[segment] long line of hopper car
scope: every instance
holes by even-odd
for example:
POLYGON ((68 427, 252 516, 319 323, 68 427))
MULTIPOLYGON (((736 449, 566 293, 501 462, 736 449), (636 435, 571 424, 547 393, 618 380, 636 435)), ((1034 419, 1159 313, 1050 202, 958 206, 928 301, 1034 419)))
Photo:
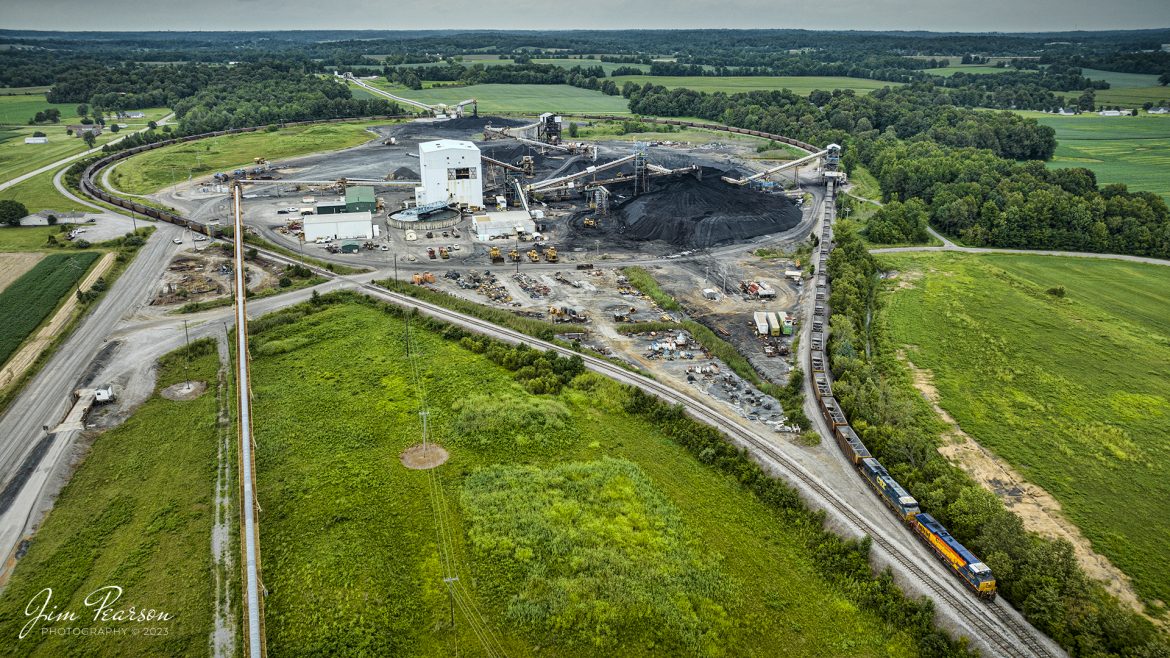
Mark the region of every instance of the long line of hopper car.
MULTIPOLYGON (((180 137, 156 142, 114 152, 95 161, 86 167, 80 178, 80 188, 87 195, 105 202, 142 215, 181 226, 212 237, 218 237, 222 234, 218 227, 206 225, 190 220, 180 215, 132 201, 111 194, 94 183, 94 178, 99 171, 117 161, 147 151, 175 144, 213 137, 267 130, 268 126, 259 126, 229 129, 180 137)), ((331 119, 294 122, 285 122, 283 126, 294 126, 353 121, 352 117, 331 119)), ((365 117, 369 119, 388 119, 409 118, 405 116, 392 115, 377 117, 365 117)))
MULTIPOLYGON (((842 451, 880 498, 931 550, 949 568, 960 577, 963 583, 981 598, 990 601, 996 597, 996 583, 992 571, 947 531, 945 527, 930 515, 921 511, 917 501, 894 479, 880 462, 872 456, 860 438, 849 424, 834 395, 827 369, 824 328, 828 326, 828 312, 826 306, 829 285, 824 274, 819 274, 816 287, 817 303, 814 310, 813 331, 810 336, 810 374, 820 410, 842 451)), ((822 255, 820 272, 823 272, 831 245, 831 235, 827 227, 822 237, 822 255)))

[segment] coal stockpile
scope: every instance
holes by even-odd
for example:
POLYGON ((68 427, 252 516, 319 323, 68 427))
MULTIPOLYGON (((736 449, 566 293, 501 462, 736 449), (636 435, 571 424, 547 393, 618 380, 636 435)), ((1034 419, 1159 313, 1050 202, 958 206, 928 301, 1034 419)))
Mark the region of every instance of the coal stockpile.
POLYGON ((411 168, 402 165, 393 171, 388 178, 390 180, 419 180, 420 178, 419 174, 411 168))
POLYGON ((667 181, 652 181, 650 192, 623 203, 614 210, 614 218, 622 223, 624 236, 637 240, 657 240, 684 247, 706 247, 784 231, 796 226, 801 221, 801 210, 784 196, 755 191, 725 183, 720 178, 725 172, 712 168, 704 168, 701 181, 689 175, 667 181))
POLYGON ((466 139, 476 133, 482 132, 485 126, 490 124, 495 127, 512 127, 524 125, 529 122, 521 120, 505 119, 497 117, 464 117, 453 119, 434 121, 414 121, 396 126, 395 134, 400 136, 435 137, 466 139))

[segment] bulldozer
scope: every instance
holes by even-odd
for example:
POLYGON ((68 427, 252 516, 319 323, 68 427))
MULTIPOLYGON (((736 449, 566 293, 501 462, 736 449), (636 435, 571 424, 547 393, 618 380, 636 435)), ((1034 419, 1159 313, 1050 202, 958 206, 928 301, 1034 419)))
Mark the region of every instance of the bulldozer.
POLYGON ((489 251, 489 255, 492 263, 502 263, 504 259, 503 259, 500 248, 496 246, 492 246, 489 251))
POLYGON ((532 249, 527 254, 530 260, 534 263, 540 262, 540 254, 536 249, 532 249))
POLYGON ((509 253, 508 257, 509 257, 510 261, 514 263, 519 262, 521 258, 519 251, 513 248, 509 253))
POLYGON ((259 165, 263 165, 268 163, 266 162, 268 162, 266 158, 261 156, 262 157, 255 157, 253 160, 254 164, 259 165))
POLYGON ((558 257, 556 248, 549 246, 544 252, 545 259, 550 263, 554 263, 558 262, 558 257))
POLYGON ((599 226, 599 223, 597 219, 592 217, 586 217, 583 221, 584 228, 595 228, 599 226))

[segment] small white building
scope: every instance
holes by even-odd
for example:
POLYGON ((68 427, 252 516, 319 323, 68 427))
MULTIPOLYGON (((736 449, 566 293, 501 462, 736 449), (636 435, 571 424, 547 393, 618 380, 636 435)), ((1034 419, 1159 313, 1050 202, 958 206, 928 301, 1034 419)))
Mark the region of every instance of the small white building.
POLYGON ((1166 114, 1170 113, 1170 108, 1164 107, 1153 107, 1148 110, 1148 114, 1166 114))
POLYGON ((421 195, 416 198, 418 205, 443 201, 462 204, 475 208, 483 208, 482 172, 480 149, 470 141, 450 140, 438 140, 419 144, 419 154, 421 173, 421 195))
POLYGON ((477 239, 484 241, 504 237, 510 237, 522 232, 532 235, 535 231, 535 224, 525 211, 507 211, 473 216, 471 222, 472 231, 477 239))
POLYGON ((319 239, 361 239, 368 240, 373 238, 373 229, 372 214, 368 211, 360 212, 327 214, 321 215, 310 215, 303 218, 304 236, 306 242, 313 242, 319 239))
POLYGON ((24 138, 24 144, 44 144, 48 143, 48 138, 44 136, 36 137, 38 136, 33 136, 24 138))
POLYGON ((1099 112, 1099 115, 1103 117, 1110 117, 1131 116, 1133 111, 1126 109, 1128 110, 1103 110, 1099 112))

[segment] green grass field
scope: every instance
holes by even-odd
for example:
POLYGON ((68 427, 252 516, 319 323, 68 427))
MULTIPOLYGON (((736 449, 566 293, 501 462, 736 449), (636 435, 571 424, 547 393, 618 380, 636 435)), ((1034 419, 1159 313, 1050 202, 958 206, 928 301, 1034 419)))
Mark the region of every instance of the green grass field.
POLYGON ((137 155, 122 162, 110 173, 110 183, 119 191, 131 194, 150 194, 170 185, 175 181, 186 181, 189 176, 201 176, 242 167, 254 167, 253 158, 263 156, 272 161, 319 152, 337 150, 359 145, 376 137, 365 128, 375 125, 384 125, 385 121, 303 126, 283 129, 273 132, 262 131, 211 138, 161 148, 137 155))
POLYGON ((1033 113, 1038 121, 1055 129, 1058 146, 1053 159, 1047 165, 1051 167, 1084 167, 1094 171, 1100 183, 1125 183, 1133 190, 1156 192, 1170 203, 1170 116, 1104 117, 1089 115, 1066 117, 1033 113))
POLYGON ((1165 293, 1170 287, 1170 268, 1090 259, 996 255, 919 254, 882 257, 887 268, 925 274, 913 287, 890 294, 887 314, 893 337, 917 366, 931 370, 944 407, 969 434, 1060 500, 1065 515, 1083 530, 1096 549, 1133 578, 1139 594, 1150 600, 1170 601, 1170 554, 1166 550, 1170 522, 1163 505, 1170 493, 1170 446, 1165 439, 1170 420, 1170 320, 1165 293), (1068 294, 1062 299, 1045 291, 1062 285, 1068 294))
POLYGON ((933 75, 948 77, 960 72, 970 74, 997 74, 1015 70, 1007 66, 1003 68, 985 64, 973 65, 952 64, 951 66, 931 69, 924 69, 923 72, 933 75))
POLYGON ((1157 75, 1149 74, 1123 73, 1086 68, 1081 70, 1084 77, 1094 80, 1103 80, 1109 83, 1111 90, 1123 89, 1144 88, 1158 86, 1157 75))
POLYGON ((47 237, 59 233, 59 226, 20 227, 0 226, 0 253, 16 252, 46 251, 50 248, 46 245, 47 237))
POLYGON ((409 90, 399 86, 389 86, 383 79, 373 84, 387 89, 397 95, 430 104, 439 103, 453 104, 469 98, 477 98, 479 113, 512 113, 527 114, 551 111, 566 113, 606 113, 629 114, 627 100, 619 96, 608 96, 598 91, 588 90, 566 85, 548 85, 526 84, 508 85, 494 84, 409 90))
POLYGON ((472 602, 510 656, 664 655, 686 642, 686 654, 707 647, 721 655, 914 655, 906 636, 862 612, 818 577, 799 533, 730 478, 704 465, 646 421, 623 413, 624 391, 601 377, 586 374, 555 395, 529 395, 508 371, 479 354, 416 325, 411 332, 418 382, 425 382, 429 437, 450 451, 450 461, 435 471, 405 470, 399 453, 420 440, 416 371, 405 357, 404 321, 370 306, 349 303, 259 319, 253 329, 259 482, 265 569, 268 644, 273 655, 473 655, 483 649, 466 622, 463 602, 472 602), (461 591, 454 630, 438 545, 450 549, 461 591), (432 501, 443 512, 444 531, 439 533, 432 501))
POLYGON ((613 78, 620 88, 627 81, 642 84, 648 83, 664 86, 671 89, 682 87, 708 93, 723 92, 730 94, 760 90, 771 90, 788 89, 798 94, 807 95, 814 90, 853 89, 862 95, 887 86, 898 86, 899 83, 846 77, 817 76, 755 77, 750 76, 732 77, 685 76, 620 76, 613 78))
MULTIPOLYGON (((1170 88, 1159 86, 1149 86, 1151 87, 1125 88, 1098 90, 1095 94, 1095 102, 1099 105, 1115 105, 1131 108, 1141 108, 1147 101, 1159 106, 1170 106, 1170 88)), ((1074 99, 1079 95, 1071 92, 1068 97, 1074 99)))
POLYGON ((38 111, 54 108, 61 112, 61 125, 76 122, 79 118, 76 112, 77 103, 62 103, 54 104, 47 101, 43 93, 37 94, 0 95, 0 124, 19 125, 26 125, 38 111))
MULTIPOLYGON (((0 601, 0 631, 6 638, 7 653, 25 656, 95 655, 102 656, 206 656, 213 625, 214 597, 210 542, 212 526, 216 451, 216 353, 213 349, 191 361, 191 378, 210 382, 209 391, 196 400, 176 402, 154 395, 123 425, 100 435, 56 501, 54 508, 32 541, 28 553, 18 563, 0 601), (127 635, 86 637, 41 635, 44 622, 22 641, 17 636, 28 620, 24 612, 31 598, 45 587, 52 588, 53 604, 80 615, 79 621, 54 623, 53 627, 107 627, 127 629, 127 635), (93 610, 83 603, 88 593, 111 584, 124 588, 115 608, 155 609, 174 616, 172 620, 141 623, 92 622, 93 610), (165 628, 165 635, 132 634, 131 628, 165 628)), ((183 362, 177 353, 165 359, 157 383, 161 389, 184 379, 183 362)))
POLYGON ((72 293, 73 289, 97 259, 99 254, 93 250, 73 253, 61 253, 48 255, 0 292, 0 364, 5 363, 20 346, 60 304, 65 296, 72 293))
POLYGON ((0 199, 11 199, 19 201, 24 204, 30 213, 46 210, 66 212, 71 211, 89 211, 93 210, 61 195, 52 183, 57 170, 52 170, 37 175, 20 183, 0 191, 0 199))

